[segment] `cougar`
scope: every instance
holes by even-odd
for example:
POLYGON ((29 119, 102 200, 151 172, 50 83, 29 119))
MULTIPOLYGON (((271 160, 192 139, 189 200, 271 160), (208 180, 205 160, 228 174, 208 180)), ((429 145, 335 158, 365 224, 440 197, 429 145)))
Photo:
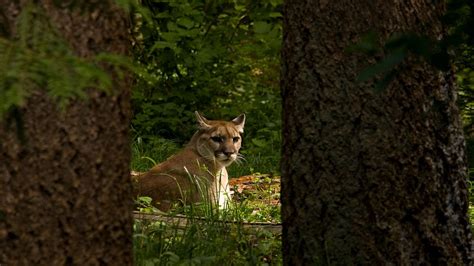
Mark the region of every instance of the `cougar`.
POLYGON ((245 120, 245 114, 240 115, 231 121, 209 120, 196 111, 195 113, 198 124, 198 129, 184 149, 165 161, 155 166, 147 172, 136 177, 136 195, 152 197, 152 204, 162 211, 168 211, 175 202, 195 203, 203 200, 203 197, 208 197, 221 208, 225 207, 227 200, 231 197, 228 182, 228 174, 225 168, 241 156, 238 153, 242 143, 242 136, 245 120))

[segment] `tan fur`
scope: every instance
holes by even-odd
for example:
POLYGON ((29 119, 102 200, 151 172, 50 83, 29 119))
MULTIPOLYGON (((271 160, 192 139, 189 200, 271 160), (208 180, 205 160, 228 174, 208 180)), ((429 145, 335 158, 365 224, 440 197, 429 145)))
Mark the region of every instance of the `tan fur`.
POLYGON ((225 205, 225 199, 230 196, 226 167, 236 160, 238 152, 241 146, 241 135, 245 121, 245 115, 243 114, 231 121, 218 121, 208 120, 196 112, 196 117, 199 124, 198 130, 184 149, 164 162, 157 165, 147 172, 136 177, 136 194, 153 198, 153 204, 161 210, 166 211, 175 203, 181 201, 189 203, 201 201, 203 195, 208 196, 222 207, 225 205))

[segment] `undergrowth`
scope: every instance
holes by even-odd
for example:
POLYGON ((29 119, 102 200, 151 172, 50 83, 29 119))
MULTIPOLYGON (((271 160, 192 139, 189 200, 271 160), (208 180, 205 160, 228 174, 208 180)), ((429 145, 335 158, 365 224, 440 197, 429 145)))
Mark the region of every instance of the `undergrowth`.
POLYGON ((207 212, 201 213, 193 211, 188 207, 185 213, 188 219, 184 227, 176 222, 153 221, 137 220, 134 225, 134 251, 136 265, 281 265, 282 261, 281 254, 281 236, 264 230, 256 230, 250 231, 242 227, 243 217, 238 206, 231 206, 224 211, 215 210, 211 213, 207 212), (233 221, 231 223, 222 221, 233 221))
MULTIPOLYGON (((253 184, 256 189, 240 191, 238 187, 234 187, 234 201, 226 211, 220 211, 210 210, 199 204, 175 209, 175 213, 180 213, 192 218, 185 228, 180 228, 172 223, 138 220, 134 223, 134 250, 136 265, 282 265, 281 248, 281 235, 276 235, 268 231, 257 231, 250 233, 242 228, 242 222, 268 222, 281 223, 280 209, 278 204, 271 204, 279 199, 279 189, 272 185, 275 178, 272 173, 278 173, 279 158, 251 152, 246 155, 246 160, 239 164, 235 163, 229 169, 229 175, 234 178, 249 175, 258 177, 257 182, 253 184), (192 217, 205 217, 204 222, 192 217), (225 223, 221 221, 232 221, 235 223, 225 223), (258 173, 271 173, 263 175, 258 173)), ((159 138, 143 140, 139 137, 135 137, 132 142, 132 169, 136 171, 146 171, 157 163, 165 160, 183 147, 174 142, 159 138)), ((469 213, 474 234, 474 185, 469 181, 470 195, 470 202, 469 213)), ((143 211, 150 211, 145 202, 143 211)))
MULTIPOLYGON (((159 162, 164 161, 184 147, 171 140, 158 137, 150 138, 145 139, 139 136, 135 136, 132 141, 132 157, 131 168, 135 171, 145 171, 149 169, 159 162)), ((242 149, 239 151, 243 154, 243 159, 234 163, 229 167, 227 169, 230 177, 236 177, 258 173, 266 173, 278 175, 279 173, 279 162, 280 164, 279 150, 272 149, 260 148, 254 146, 249 149, 246 148, 246 144, 244 140, 242 149)))
MULTIPOLYGON (((257 190, 244 192, 235 192, 234 199, 225 210, 212 209, 212 204, 197 204, 175 208, 171 214, 183 214, 189 218, 188 223, 183 227, 172 222, 136 220, 134 224, 134 253, 136 265, 282 265, 281 248, 281 235, 262 229, 249 231, 243 228, 243 223, 252 222, 270 222, 277 223, 281 221, 279 205, 268 203, 279 198, 279 190, 271 186, 271 178, 263 177, 256 186, 257 190)), ((132 142, 132 171, 146 171, 158 162, 162 162, 182 148, 177 143, 160 138, 144 139, 135 136, 132 142)), ((230 178, 253 174, 260 172, 277 173, 279 159, 275 156, 266 156, 262 154, 253 155, 254 153, 245 155, 246 159, 234 165, 228 169, 230 178)), ((145 197, 140 199, 140 212, 156 212, 150 204, 151 199, 145 197)))

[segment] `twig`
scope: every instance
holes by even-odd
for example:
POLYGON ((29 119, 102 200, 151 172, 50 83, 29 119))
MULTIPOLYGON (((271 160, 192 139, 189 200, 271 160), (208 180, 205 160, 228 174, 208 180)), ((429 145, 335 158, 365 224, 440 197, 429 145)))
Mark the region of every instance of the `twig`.
MULTIPOLYGON (((142 220, 160 221, 174 225, 178 228, 183 229, 187 227, 191 222, 199 222, 203 223, 209 220, 203 217, 189 217, 182 215, 178 215, 172 216, 164 214, 157 214, 143 213, 136 211, 134 211, 133 215, 135 219, 142 220)), ((238 222, 232 221, 218 220, 219 223, 230 225, 240 225, 244 229, 246 229, 252 232, 264 230, 272 232, 274 234, 281 235, 282 229, 282 225, 280 224, 266 223, 262 222, 256 223, 238 222)))

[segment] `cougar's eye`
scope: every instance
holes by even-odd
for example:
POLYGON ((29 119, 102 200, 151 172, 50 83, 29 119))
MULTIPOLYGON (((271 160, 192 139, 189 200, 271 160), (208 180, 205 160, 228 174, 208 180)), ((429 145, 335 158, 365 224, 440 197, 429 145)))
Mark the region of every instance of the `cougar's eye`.
POLYGON ((215 142, 219 143, 223 142, 223 138, 219 136, 213 136, 215 137, 211 137, 211 140, 215 142))
POLYGON ((238 137, 233 137, 233 141, 234 143, 238 142, 240 138, 238 137))

